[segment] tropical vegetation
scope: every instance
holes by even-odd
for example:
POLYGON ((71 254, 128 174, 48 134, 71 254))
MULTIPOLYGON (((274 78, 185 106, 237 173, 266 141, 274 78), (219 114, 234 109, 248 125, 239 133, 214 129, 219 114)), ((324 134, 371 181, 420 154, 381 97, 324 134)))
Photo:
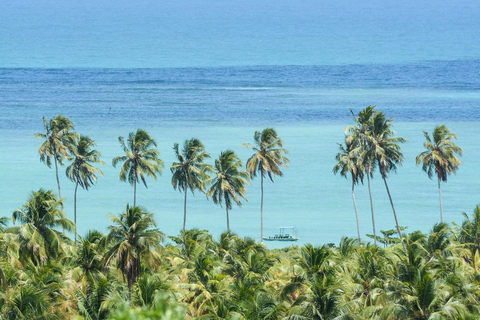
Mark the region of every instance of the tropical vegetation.
POLYGON ((206 194, 208 198, 212 198, 213 203, 222 205, 223 201, 225 204, 227 223, 227 231, 230 231, 229 218, 229 209, 232 209, 232 202, 235 202, 238 206, 242 205, 239 197, 241 197, 247 201, 248 201, 245 195, 246 191, 246 184, 249 184, 249 174, 245 171, 239 169, 243 166, 243 164, 239 157, 231 150, 228 150, 221 153, 218 159, 215 160, 214 170, 211 170, 214 176, 206 180, 205 184, 210 186, 206 194))
POLYGON ((95 146, 95 142, 89 137, 81 135, 79 139, 74 141, 70 149, 70 155, 66 158, 72 162, 66 169, 66 174, 69 179, 75 183, 74 200, 74 212, 75 234, 75 243, 76 241, 76 235, 77 216, 76 212, 77 204, 77 190, 79 185, 86 190, 97 181, 97 174, 103 176, 103 172, 92 164, 100 164, 107 165, 100 159, 101 153, 93 148, 95 146))
POLYGON ((205 151, 205 147, 199 139, 193 138, 185 141, 181 152, 180 152, 178 143, 175 143, 173 148, 177 159, 170 168, 173 175, 171 180, 174 189, 184 193, 184 208, 183 231, 185 233, 186 223, 187 192, 189 188, 193 195, 196 190, 203 192, 205 188, 204 180, 209 178, 208 174, 206 174, 206 170, 209 165, 204 163, 205 159, 209 158, 210 154, 205 151))
MULTIPOLYGON (((366 175, 369 183, 376 168, 382 177, 395 215, 395 210, 386 179, 404 160, 399 144, 406 141, 394 135, 391 120, 371 106, 354 115, 355 126, 348 128, 344 144, 339 145, 334 172, 352 180, 352 193, 357 221, 358 239, 344 237, 339 242, 322 245, 307 244, 271 250, 253 238, 241 238, 230 230, 229 213, 234 203, 240 205, 250 179, 260 174, 262 196, 261 211, 263 220, 263 177, 274 179, 289 162, 280 136, 271 128, 255 132, 255 145, 243 144, 256 152, 248 160, 244 171, 241 159, 231 150, 223 151, 212 166, 203 161, 210 156, 198 139, 187 140, 181 153, 177 144, 173 147, 178 160, 171 167, 173 187, 187 194, 187 189, 203 191, 217 204, 225 205, 228 230, 216 238, 206 230, 186 229, 186 195, 184 206, 184 225, 179 235, 167 237, 161 232, 160 214, 135 205, 136 183, 160 173, 162 165, 155 141, 142 129, 131 133, 127 142, 119 138, 126 155, 114 158, 114 165, 123 162, 120 177, 134 185, 134 205, 126 204, 124 212, 110 216, 111 222, 106 233, 91 229, 76 240, 76 224, 66 218, 63 199, 52 190, 40 189, 31 193, 23 204, 8 217, 0 217, 0 319, 162 319, 166 320, 201 319, 251 320, 346 319, 480 319, 480 204, 473 209, 473 214, 463 213, 462 224, 435 223, 427 234, 416 230, 407 234, 397 220, 396 229, 380 231, 384 237, 366 235, 374 239, 375 245, 360 240, 354 188, 366 175), (384 247, 376 247, 377 239, 384 247)), ((53 133, 52 124, 44 119, 47 135, 41 157, 47 163, 68 159, 67 175, 78 187, 89 188, 102 172, 93 165, 102 162, 93 140, 66 129, 56 133, 58 140, 46 140, 53 133)), ((427 160, 428 151, 418 156, 428 175, 438 174, 434 160, 427 160)), ((462 154, 456 147, 444 141, 453 154, 462 154)), ((452 132, 443 131, 442 140, 452 140, 452 132)), ((446 168, 455 173, 453 162, 446 168)), ((372 216, 373 204, 370 190, 372 216)))
POLYGON ((274 128, 267 128, 262 131, 256 131, 254 135, 254 145, 245 142, 241 147, 253 149, 254 153, 246 162, 246 169, 252 179, 258 174, 260 175, 261 183, 261 232, 260 239, 263 244, 263 220, 264 180, 265 176, 268 176, 273 183, 274 176, 282 176, 283 172, 279 169, 282 167, 287 167, 289 160, 286 156, 289 152, 283 148, 283 141, 274 128))
POLYGON ((112 161, 112 164, 115 168, 118 163, 123 163, 120 171, 119 178, 122 181, 127 181, 134 186, 134 195, 133 206, 136 207, 136 183, 142 181, 145 187, 147 188, 146 177, 151 177, 157 180, 157 174, 161 174, 164 166, 163 161, 159 158, 160 152, 155 148, 157 145, 155 140, 144 130, 139 129, 135 132, 130 132, 126 143, 124 137, 120 136, 118 139, 125 155, 115 157, 112 161))
POLYGON ((446 182, 449 174, 456 172, 462 163, 456 156, 457 155, 462 156, 463 150, 455 144, 452 140, 456 139, 456 134, 451 132, 445 125, 435 126, 431 138, 428 132, 424 131, 424 135, 427 141, 424 144, 425 150, 416 157, 416 165, 422 165, 422 170, 426 172, 429 178, 431 178, 435 175, 437 176, 440 204, 440 212, 441 222, 443 222, 443 209, 442 204, 441 181, 446 182))
POLYGON ((217 240, 205 230, 191 229, 167 240, 155 225, 154 214, 143 208, 127 206, 124 212, 111 216, 112 223, 107 234, 92 230, 80 238, 76 248, 68 237, 51 229, 55 225, 73 226, 71 222, 62 219, 61 206, 52 191, 40 190, 31 195, 28 202, 12 215, 19 224, 0 233, 0 287, 0 319, 293 319, 478 319, 480 315, 479 249, 480 219, 480 205, 475 208, 473 215, 463 213, 465 220, 461 225, 435 224, 427 235, 418 231, 403 236, 406 252, 394 237, 395 230, 385 231, 389 239, 383 248, 361 243, 356 239, 344 238, 337 244, 318 246, 310 244, 270 250, 252 238, 241 238, 231 232, 225 232, 217 240))

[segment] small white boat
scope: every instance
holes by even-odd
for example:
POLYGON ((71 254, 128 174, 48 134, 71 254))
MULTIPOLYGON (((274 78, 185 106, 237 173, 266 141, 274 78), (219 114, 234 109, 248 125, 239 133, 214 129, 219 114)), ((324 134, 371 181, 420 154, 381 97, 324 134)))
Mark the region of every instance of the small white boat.
POLYGON ((295 232, 295 228, 294 226, 290 226, 288 227, 279 227, 279 233, 269 237, 264 237, 263 240, 268 241, 299 241, 298 237, 296 237, 295 232))

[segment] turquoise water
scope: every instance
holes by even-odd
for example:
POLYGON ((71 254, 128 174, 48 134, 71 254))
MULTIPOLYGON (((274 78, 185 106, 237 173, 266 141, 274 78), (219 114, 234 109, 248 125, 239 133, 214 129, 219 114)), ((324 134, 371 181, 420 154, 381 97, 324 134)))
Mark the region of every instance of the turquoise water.
MULTIPOLYGON (((338 242, 342 236, 357 236, 349 181, 332 174, 338 142, 343 142, 344 127, 353 123, 349 108, 357 111, 369 105, 375 105, 395 120, 395 131, 410 142, 404 145, 405 163, 388 180, 401 225, 427 232, 439 218, 437 185, 414 164, 416 155, 423 150, 423 130, 431 131, 436 124, 444 123, 458 135, 458 145, 464 149, 463 167, 442 186, 445 221, 462 221, 461 211, 470 212, 479 201, 480 150, 476 132, 480 122, 480 46, 478 42, 480 7, 477 1, 433 1, 428 3, 383 1, 356 2, 350 1, 204 1, 196 3, 185 1, 67 1, 20 1, 2 4, 0 12, 0 112, 1 151, 0 156, 0 215, 8 216, 25 202, 30 191, 43 187, 56 190, 55 172, 39 162, 37 151, 40 144, 33 134, 42 131, 42 118, 62 113, 75 121, 77 132, 94 137, 108 167, 103 168, 105 176, 89 191, 78 190, 78 228, 80 235, 92 228, 107 230, 109 213, 118 214, 133 200, 133 187, 118 180, 118 169, 111 167, 111 160, 122 152, 117 139, 139 128, 147 129, 156 139, 166 167, 158 181, 148 180, 148 189, 138 187, 138 203, 155 213, 159 228, 169 235, 177 234, 183 223, 183 195, 171 188, 169 167, 174 160, 173 144, 194 137, 201 139, 214 159, 224 149, 233 149, 246 161, 251 152, 240 147, 243 142, 252 142, 254 131, 274 126, 284 140, 291 162, 283 176, 265 184, 265 235, 275 234, 278 226, 295 225, 302 243, 338 242)), ((187 228, 209 229, 216 236, 226 229, 225 210, 206 200, 203 194, 188 197, 187 228)), ((248 190, 248 203, 231 211, 231 228, 242 236, 260 237, 260 180, 254 179, 248 190)), ((382 180, 376 175, 372 185, 378 230, 393 229, 394 221, 382 180)), ((367 188, 360 185, 356 190, 362 234, 372 233, 367 188)), ((61 171, 62 194, 66 199, 66 211, 73 220, 73 185, 61 171)))

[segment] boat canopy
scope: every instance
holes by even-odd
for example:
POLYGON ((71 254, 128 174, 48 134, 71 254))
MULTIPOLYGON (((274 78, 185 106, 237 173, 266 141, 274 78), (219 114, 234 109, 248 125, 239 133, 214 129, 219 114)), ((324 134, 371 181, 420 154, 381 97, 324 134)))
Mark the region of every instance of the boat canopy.
POLYGON ((277 229, 293 229, 296 227, 294 226, 288 226, 284 227, 280 227, 277 229))

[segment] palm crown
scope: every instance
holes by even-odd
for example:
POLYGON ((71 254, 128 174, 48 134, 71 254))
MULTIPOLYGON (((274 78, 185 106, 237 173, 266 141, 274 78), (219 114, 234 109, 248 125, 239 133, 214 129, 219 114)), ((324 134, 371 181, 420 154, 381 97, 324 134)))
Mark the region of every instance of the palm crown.
POLYGON ((223 201, 225 204, 227 216, 227 230, 230 230, 229 225, 228 210, 232 208, 232 202, 235 202, 238 206, 242 206, 239 196, 248 201, 245 195, 246 191, 245 183, 249 183, 249 174, 245 171, 239 170, 243 166, 242 162, 232 150, 228 150, 221 153, 219 158, 215 160, 214 172, 215 176, 210 178, 205 181, 205 185, 211 185, 207 192, 207 198, 212 198, 213 203, 222 205, 223 201))
POLYGON ((103 176, 103 172, 99 169, 92 165, 92 163, 98 163, 106 165, 103 161, 100 160, 100 152, 94 149, 95 143, 91 138, 82 135, 79 140, 74 143, 70 148, 70 155, 67 160, 73 161, 66 169, 66 174, 68 178, 76 184, 74 195, 74 211, 75 233, 75 244, 76 242, 77 234, 76 229, 77 219, 76 208, 77 190, 79 185, 86 190, 94 183, 97 181, 97 174, 103 176))
POLYGON ((136 132, 130 132, 126 144, 123 136, 119 136, 119 141, 126 155, 115 157, 112 162, 114 167, 119 163, 123 162, 119 176, 120 181, 127 181, 134 186, 134 207, 136 203, 136 184, 141 180, 147 188, 146 176, 153 177, 156 181, 157 173, 161 175, 164 164, 163 161, 159 158, 160 154, 158 150, 152 147, 156 147, 156 143, 147 132, 139 128, 136 132))
POLYGON ((183 232, 185 232, 186 222, 186 214, 187 190, 190 189, 193 195, 196 189, 203 191, 205 187, 204 180, 208 178, 206 172, 206 168, 210 166, 202 161, 211 156, 206 152, 204 146, 201 141, 195 138, 189 140, 185 140, 182 150, 182 152, 180 152, 178 143, 175 143, 173 148, 178 161, 174 162, 173 163, 170 169, 173 175, 171 180, 174 189, 184 193, 184 213, 183 232))
POLYGON ((258 171, 260 172, 261 180, 261 240, 263 244, 263 180, 266 173, 272 182, 275 175, 283 176, 283 174, 279 167, 288 167, 289 159, 283 156, 289 152, 283 148, 283 141, 273 128, 265 128, 262 132, 256 131, 254 135, 255 146, 249 143, 242 144, 242 147, 252 148, 256 152, 247 160, 246 167, 247 171, 252 178, 256 176, 258 171))
POLYGON ((104 255, 104 260, 107 265, 116 259, 116 265, 122 272, 127 281, 131 300, 131 290, 132 286, 136 281, 137 277, 141 275, 141 264, 142 260, 151 265, 160 261, 154 251, 160 247, 160 243, 163 239, 163 233, 155 228, 156 225, 152 214, 139 207, 130 207, 127 205, 125 212, 118 217, 111 214, 113 225, 109 226, 109 233, 107 236, 106 241, 112 245, 111 249, 104 255))
POLYGON ((441 181, 447 181, 447 176, 452 173, 456 173, 458 167, 463 163, 454 155, 457 154, 462 157, 463 150, 450 140, 456 139, 456 134, 451 132, 445 125, 441 125, 435 127, 431 138, 428 132, 424 131, 424 135, 427 141, 423 144, 427 150, 419 154, 416 159, 416 164, 418 165, 422 164, 422 170, 426 172, 429 178, 432 178, 435 173, 441 181))
POLYGON ((86 190, 97 181, 97 174, 103 176, 103 172, 91 164, 98 163, 105 165, 105 162, 100 160, 101 153, 93 148, 96 144, 91 138, 82 135, 78 141, 72 147, 70 156, 67 157, 68 160, 73 161, 66 169, 66 174, 68 178, 79 185, 86 190))
POLYGON ((254 135, 255 146, 246 142, 241 146, 253 149, 255 152, 247 161, 247 170, 251 177, 255 177, 259 171, 263 178, 266 173, 273 182, 273 176, 277 175, 282 176, 283 174, 279 167, 283 166, 286 167, 289 163, 289 159, 282 155, 289 154, 287 150, 283 148, 283 142, 276 132, 273 128, 266 128, 262 132, 256 131, 254 135))
POLYGON ((65 218, 65 212, 61 209, 62 203, 51 190, 40 189, 31 194, 27 202, 21 208, 14 211, 12 217, 13 224, 18 221, 23 225, 10 227, 6 232, 18 234, 21 246, 20 250, 21 260, 30 259, 35 263, 43 264, 43 261, 50 257, 57 258, 63 251, 63 243, 71 241, 64 235, 54 228, 61 227, 69 231, 74 231, 74 224, 69 220, 65 218))
POLYGON ((423 144, 427 150, 419 154, 416 158, 416 164, 418 165, 422 164, 422 170, 426 172, 430 179, 436 173, 438 180, 438 184, 440 205, 441 221, 443 223, 443 213, 442 196, 440 182, 443 181, 447 181, 447 177, 452 173, 456 173, 458 167, 463 163, 454 154, 463 155, 463 150, 450 140, 456 139, 456 135, 449 130, 445 125, 439 125, 434 128, 431 139, 428 133, 424 131, 424 135, 427 141, 423 144))

